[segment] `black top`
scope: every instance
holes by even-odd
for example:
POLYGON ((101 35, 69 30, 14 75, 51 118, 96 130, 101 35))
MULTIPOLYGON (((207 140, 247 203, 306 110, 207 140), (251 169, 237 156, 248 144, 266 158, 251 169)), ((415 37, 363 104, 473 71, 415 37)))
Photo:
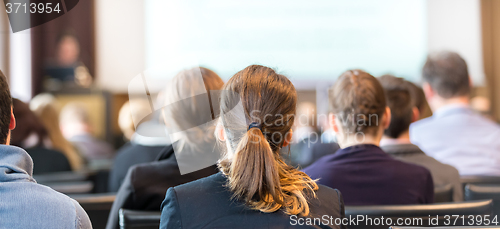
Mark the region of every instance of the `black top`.
POLYGON ((26 149, 26 152, 31 156, 34 165, 33 170, 33 174, 36 175, 57 172, 70 171, 72 170, 70 164, 68 160, 64 154, 58 151, 44 148, 40 147, 36 147, 34 148, 26 149))
POLYGON ((108 192, 117 192, 125 177, 130 167, 134 165, 142 163, 153 162, 157 158, 160 153, 166 146, 145 146, 137 144, 128 143, 122 147, 118 150, 116 158, 114 160, 113 167, 110 173, 109 181, 108 186, 108 192))
POLYGON ((343 194, 346 205, 393 205, 433 203, 434 199, 434 190, 433 181, 430 172, 425 168, 418 165, 403 162, 395 159, 383 151, 378 146, 369 144, 357 145, 338 150, 335 154, 325 156, 303 170, 307 174, 314 179, 319 179, 318 183, 334 188, 339 189, 343 194))
POLYGON ((187 174, 181 175, 174 152, 173 146, 169 145, 159 155, 160 161, 158 161, 136 165, 130 168, 117 194, 108 218, 107 229, 115 229, 119 228, 119 222, 118 213, 120 208, 135 210, 155 211, 159 211, 162 202, 165 197, 165 193, 168 188, 196 180, 216 173, 218 170, 215 165, 187 174))
POLYGON ((335 219, 339 219, 338 221, 344 217, 344 206, 342 196, 339 191, 320 185, 316 192, 317 198, 309 197, 310 214, 308 218, 317 225, 306 225, 305 219, 287 215, 282 210, 272 213, 263 213, 259 211, 250 209, 242 202, 232 199, 232 194, 225 185, 227 181, 226 177, 220 173, 182 185, 168 189, 165 200, 162 204, 162 211, 160 229, 173 228, 345 228, 335 224, 335 219), (314 218, 320 218, 315 221, 314 218), (323 225, 326 223, 330 225, 323 225))

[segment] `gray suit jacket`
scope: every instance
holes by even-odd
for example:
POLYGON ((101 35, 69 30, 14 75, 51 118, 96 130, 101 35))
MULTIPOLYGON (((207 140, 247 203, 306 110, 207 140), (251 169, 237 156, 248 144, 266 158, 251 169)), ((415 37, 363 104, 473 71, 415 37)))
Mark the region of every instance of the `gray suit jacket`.
POLYGON ((387 145, 381 146, 382 150, 394 157, 405 162, 416 164, 424 167, 428 169, 431 173, 433 180, 435 189, 441 187, 451 184, 453 188, 453 200, 456 202, 463 201, 463 192, 458 171, 456 168, 450 165, 444 164, 431 157, 426 155, 418 146, 411 144, 396 144, 392 145, 387 145))

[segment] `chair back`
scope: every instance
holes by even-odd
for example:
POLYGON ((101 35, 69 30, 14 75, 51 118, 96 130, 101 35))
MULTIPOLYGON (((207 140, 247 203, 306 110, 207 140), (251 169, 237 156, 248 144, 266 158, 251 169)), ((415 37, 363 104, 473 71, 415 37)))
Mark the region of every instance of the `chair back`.
POLYGON ((78 202, 87 213, 92 223, 92 226, 94 229, 105 228, 107 223, 109 214, 113 203, 115 199, 115 194, 110 194, 107 193, 103 194, 88 194, 72 195, 70 196, 78 202))
POLYGON ((457 226, 467 226, 466 218, 464 223, 460 220, 455 221, 452 215, 466 216, 471 215, 489 215, 490 221, 492 217, 492 200, 484 200, 482 201, 473 201, 453 203, 430 204, 422 205, 398 205, 376 206, 346 206, 345 212, 346 218, 350 219, 348 226, 351 229, 361 228, 366 229, 386 229, 390 226, 394 225, 417 226, 446 226, 449 220, 457 226))
POLYGON ((161 212, 141 211, 134 210, 120 209, 119 212, 119 221, 120 229, 155 229, 159 228, 160 222, 161 212))
POLYGON ((468 184, 465 188, 464 196, 465 200, 486 200, 490 199, 493 200, 493 213, 500 216, 500 184, 496 185, 490 185, 486 184, 482 185, 478 185, 468 184))
POLYGON ((453 202, 453 188, 451 184, 447 184, 446 186, 438 187, 434 189, 434 202, 437 203, 453 202))

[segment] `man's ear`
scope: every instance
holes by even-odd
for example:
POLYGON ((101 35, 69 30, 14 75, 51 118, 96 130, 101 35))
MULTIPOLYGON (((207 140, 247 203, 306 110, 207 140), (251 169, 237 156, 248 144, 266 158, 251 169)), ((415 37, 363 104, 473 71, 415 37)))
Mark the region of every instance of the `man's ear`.
POLYGON ((424 92, 426 99, 429 100, 433 97, 434 97, 435 93, 435 92, 432 88, 429 83, 425 82, 422 84, 422 88, 424 92))
POLYGON ((222 125, 219 120, 216 126, 215 133, 217 139, 221 141, 226 141, 225 131, 222 125))
POLYGON ((417 107, 413 107, 412 110, 412 117, 411 122, 415 122, 419 120, 420 118, 420 112, 418 108, 417 107))
POLYGON ((332 128, 335 133, 339 133, 339 128, 336 117, 333 113, 330 113, 329 116, 328 120, 329 124, 332 128))
POLYGON ((286 147, 287 146, 291 143, 293 134, 293 130, 291 128, 290 130, 286 135, 285 133, 285 137, 284 142, 282 147, 286 147))
POLYGON ((10 119, 9 130, 14 130, 16 127, 16 121, 15 117, 13 113, 13 108, 11 108, 11 115, 10 119))
POLYGON ((386 108, 382 118, 382 123, 381 123, 383 127, 384 130, 388 128, 390 126, 391 118, 391 111, 389 107, 387 105, 386 108))

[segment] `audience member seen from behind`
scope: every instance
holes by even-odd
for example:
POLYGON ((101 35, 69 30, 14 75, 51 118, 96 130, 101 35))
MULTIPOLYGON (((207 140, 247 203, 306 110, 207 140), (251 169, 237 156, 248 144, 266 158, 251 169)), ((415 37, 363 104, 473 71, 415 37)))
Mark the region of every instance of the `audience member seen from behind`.
POLYGON ((30 108, 37 116, 46 128, 50 142, 52 148, 63 153, 69 161, 71 165, 72 170, 76 171, 80 170, 84 168, 84 160, 75 148, 69 141, 65 139, 61 131, 59 124, 59 116, 56 98, 49 94, 41 94, 34 97, 30 102, 30 108))
POLYGON ((14 146, 10 146, 11 130, 15 129, 16 125, 16 121, 13 112, 11 94, 5 76, 0 71, 0 184, 1 188, 0 195, 1 211, 0 209, 1 228, 73 228, 83 229, 92 228, 91 223, 86 213, 76 201, 63 194, 59 193, 48 187, 36 183, 32 176, 33 163, 27 152, 20 148, 14 146))
POLYGON ((293 138, 290 146, 290 150, 286 149, 281 150, 285 153, 284 159, 290 158, 290 162, 286 162, 295 167, 300 166, 301 168, 305 168, 323 156, 333 153, 340 148, 336 142, 323 142, 318 131, 317 132, 316 124, 317 118, 315 105, 309 102, 303 102, 297 106, 297 113, 293 131, 293 138), (288 157, 288 150, 290 155, 288 157))
POLYGON ((33 174, 37 175, 47 173, 67 171, 71 171, 72 169, 68 158, 61 152, 53 148, 53 145, 46 129, 38 117, 32 112, 27 104, 17 99, 13 99, 13 113, 17 120, 17 127, 12 131, 11 144, 12 145, 20 147, 27 151, 35 165, 33 169, 33 174))
POLYGON ((453 166, 458 169, 460 175, 481 175, 500 176, 500 140, 500 126, 492 121, 471 110, 469 106, 469 99, 471 88, 469 75, 466 62, 455 52, 439 52, 429 55, 423 69, 424 91, 434 114, 430 117, 414 123, 410 126, 410 136, 411 142, 418 146, 425 152, 439 161, 453 166))
MULTIPOLYGON (((223 85, 222 79, 214 72, 206 68, 198 67, 179 72, 164 90, 163 97, 164 107, 156 112, 161 112, 169 133, 174 133, 171 138, 173 143, 164 148, 160 153, 158 161, 136 165, 130 168, 117 194, 108 218, 107 229, 119 228, 118 212, 120 208, 142 210, 157 211, 165 197, 166 189, 212 175, 217 172, 216 162, 220 157, 214 134, 216 121, 211 121, 215 115, 211 107, 216 108, 215 104, 210 105, 211 97, 207 92, 220 90, 223 85)), ((198 202, 195 206, 201 206, 198 202)))
MULTIPOLYGON (((287 78, 264 66, 252 65, 235 74, 224 87, 221 98, 221 117, 217 126, 216 134, 228 151, 219 163, 220 173, 193 182, 168 189, 165 200, 162 204, 162 212, 160 228, 238 228, 244 225, 250 225, 254 228, 274 228, 290 226, 293 217, 320 217, 327 215, 336 219, 344 216, 344 208, 340 192, 317 184, 305 174, 286 164, 280 155, 280 149, 288 145, 292 137, 291 129, 293 124, 297 98, 295 88, 287 78)), ((340 228, 340 226, 326 225, 325 227, 340 228)), ((321 226, 304 226, 311 229, 321 226)))
POLYGON ((409 87, 411 97, 415 107, 419 110, 419 115, 418 120, 419 120, 432 116, 432 111, 429 105, 425 96, 425 94, 422 88, 413 83, 409 82, 409 87))
POLYGON ((147 113, 151 111, 149 101, 142 99, 134 99, 124 104, 120 110, 119 115, 119 126, 128 142, 117 151, 110 174, 109 181, 108 192, 117 192, 121 185, 130 167, 137 164, 151 162, 155 160, 163 149, 170 144, 169 138, 165 133, 165 125, 160 123, 160 112, 155 112, 151 115, 147 113), (142 119, 138 127, 139 133, 136 132, 134 120, 138 121, 142 119), (146 137, 141 134, 142 130, 147 131, 146 137))
POLYGON ((60 116, 60 124, 64 137, 74 144, 80 153, 91 163, 96 160, 105 159, 110 159, 114 157, 114 149, 110 144, 94 137, 92 133, 92 126, 90 122, 90 115, 84 103, 73 102, 66 105, 62 110, 60 116))
POLYGON ((303 170, 307 174, 314 179, 319 179, 318 183, 341 190, 344 195, 346 205, 391 205, 432 203, 434 199, 434 191, 432 178, 430 173, 426 168, 397 160, 384 152, 379 146, 384 130, 389 126, 391 118, 390 110, 387 106, 383 88, 375 77, 361 70, 350 70, 342 74, 330 90, 330 104, 332 113, 328 116, 336 133, 340 149, 335 154, 325 156, 303 170))
POLYGON ((391 110, 391 122, 389 126, 384 132, 384 136, 380 144, 382 149, 390 155, 400 160, 410 163, 420 165, 428 169, 431 173, 435 188, 443 188, 449 185, 452 189, 453 197, 453 201, 463 201, 463 195, 462 186, 460 182, 460 177, 457 169, 449 165, 441 163, 435 159, 426 155, 419 147, 410 142, 409 127, 412 122, 417 121, 420 115, 414 99, 411 92, 412 83, 400 78, 388 75, 378 78, 385 91, 387 104, 391 110))

